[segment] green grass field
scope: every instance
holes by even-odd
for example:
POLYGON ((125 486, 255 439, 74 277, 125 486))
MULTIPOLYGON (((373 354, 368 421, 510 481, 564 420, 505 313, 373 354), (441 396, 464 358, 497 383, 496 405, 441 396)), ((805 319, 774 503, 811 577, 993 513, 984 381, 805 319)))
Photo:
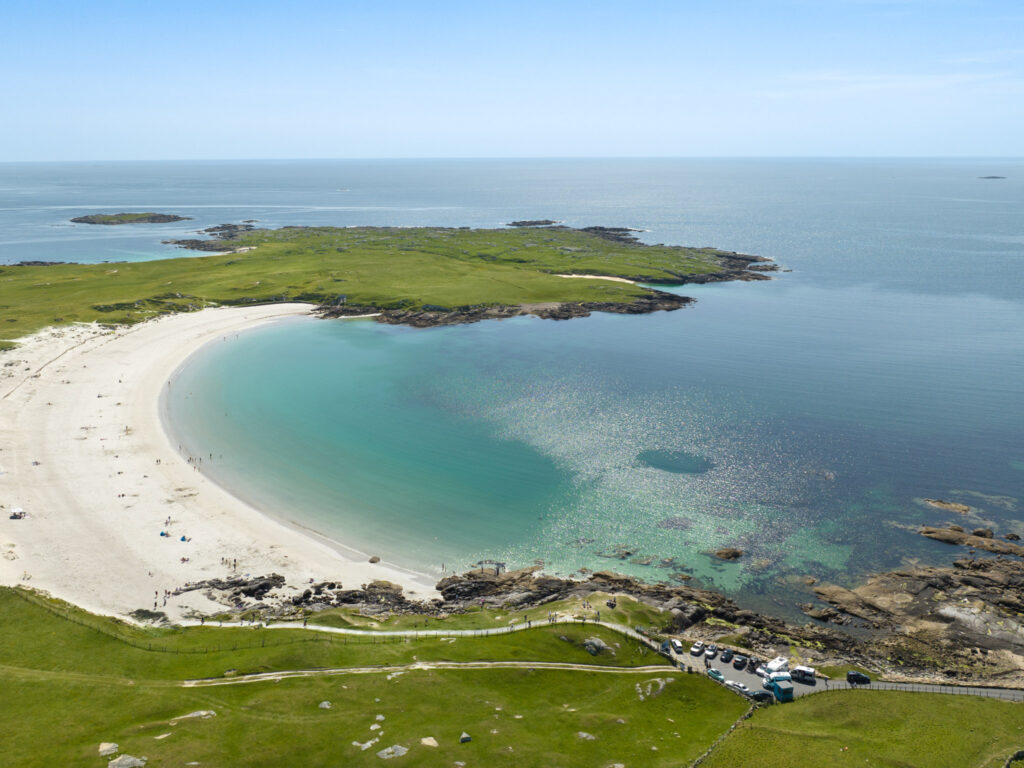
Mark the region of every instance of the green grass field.
MULTIPOLYGON (((375 765, 377 751, 396 744, 409 749, 399 764, 431 766, 454 764, 508 766, 685 766, 693 762, 747 710, 747 701, 703 677, 674 671, 658 654, 611 631, 590 625, 544 625, 510 635, 450 639, 348 638, 300 628, 281 630, 240 627, 142 628, 90 614, 33 593, 3 588, 0 592, 0 751, 3 766, 105 766, 97 751, 100 742, 116 742, 125 753, 149 758, 148 766, 375 765), (430 669, 431 662, 519 661, 515 669, 430 669), (616 652, 592 657, 582 646, 584 638, 599 636, 616 652), (540 662, 599 664, 607 671, 543 669, 540 662), (182 716, 209 709, 217 714, 207 718, 182 716), (244 680, 251 673, 271 673, 271 679, 244 680), (273 678, 272 673, 297 671, 307 675, 273 678), (468 745, 457 742, 463 730, 473 737, 468 745), (437 748, 420 743, 431 736, 437 748), (364 751, 359 745, 381 738, 364 751)), ((714 768, 862 765, 932 768, 995 768, 1024 743, 1024 708, 1019 704, 969 697, 860 690, 812 695, 793 703, 759 709, 717 747, 705 765, 714 768)), ((507 611, 451 617, 452 629, 508 620, 507 611)), ((624 618, 642 618, 645 608, 618 599, 624 618)), ((422 619, 402 617, 387 629, 408 624, 422 619)))
POLYGON ((142 629, 88 614, 55 601, 0 588, 0 750, 3 766, 106 765, 96 752, 100 741, 114 741, 128 754, 148 757, 150 766, 186 764, 248 766, 376 764, 378 750, 396 743, 412 750, 400 760, 409 765, 445 765, 457 760, 499 766, 601 765, 613 758, 630 765, 668 766, 689 763, 748 708, 745 701, 699 676, 674 672, 659 655, 594 626, 539 627, 508 636, 387 642, 354 641, 310 631, 234 628, 142 629), (238 673, 405 664, 433 660, 517 660, 527 663, 522 669, 414 669, 395 676, 387 671, 230 684, 238 673), (662 665, 663 672, 610 673, 530 669, 530 661, 574 662, 627 668, 637 665, 662 665), (581 641, 596 634, 617 650, 615 655, 589 656, 581 641), (376 714, 383 714, 381 742, 364 751, 352 744, 372 740, 376 714), (217 677, 224 685, 184 688, 182 680, 217 677), (195 710, 214 710, 215 718, 180 718, 195 710), (463 729, 474 737, 470 744, 457 743, 463 729), (439 747, 422 746, 421 737, 436 738, 439 747))
POLYGON ((597 274, 682 283, 686 276, 723 270, 717 250, 618 243, 578 230, 467 230, 432 228, 394 229, 358 228, 285 229, 248 231, 228 244, 231 248, 253 248, 242 253, 177 258, 145 262, 0 268, 0 339, 11 340, 47 326, 78 322, 133 323, 167 312, 189 311, 213 304, 240 304, 290 300, 324 303, 346 296, 349 304, 391 308, 447 307, 550 302, 629 301, 650 292, 643 287, 608 281, 563 279, 552 273, 597 274))
POLYGON ((874 766, 897 768, 1000 768, 1012 753, 1024 747, 1024 704, 975 697, 884 691, 858 690, 817 694, 802 698, 793 703, 760 710, 727 738, 704 764, 704 768, 832 768, 840 766, 874 766))

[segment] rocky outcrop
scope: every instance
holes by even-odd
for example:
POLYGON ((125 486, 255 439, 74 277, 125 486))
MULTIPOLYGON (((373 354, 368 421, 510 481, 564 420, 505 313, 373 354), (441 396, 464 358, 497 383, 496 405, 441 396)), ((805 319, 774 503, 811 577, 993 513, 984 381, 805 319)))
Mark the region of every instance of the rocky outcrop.
POLYGON ((229 601, 233 604, 247 598, 261 599, 274 589, 279 589, 285 585, 285 578, 279 574, 273 573, 269 575, 248 578, 238 577, 231 577, 224 579, 211 579, 198 582, 191 582, 173 591, 177 595, 192 591, 200 590, 213 599, 220 598, 220 602, 229 601))
POLYGON ((495 306, 479 305, 455 307, 426 306, 418 309, 379 309, 373 306, 341 304, 322 306, 316 310, 324 318, 343 317, 376 314, 379 322, 423 328, 474 323, 490 319, 502 319, 525 315, 532 315, 545 319, 563 320, 588 316, 594 312, 603 312, 621 314, 644 314, 659 311, 672 311, 692 303, 694 299, 660 291, 654 291, 650 296, 643 296, 628 302, 575 302, 495 306))
POLYGON ((534 227, 540 227, 556 225, 560 223, 558 221, 546 219, 542 219, 540 220, 521 220, 509 222, 506 226, 519 228, 534 227))
POLYGON ((210 227, 200 230, 200 234, 211 235, 210 239, 174 239, 161 241, 165 244, 173 245, 190 250, 215 253, 220 253, 233 250, 230 241, 235 240, 241 234, 255 229, 252 223, 242 223, 240 224, 223 224, 210 227))
POLYGON ((805 613, 821 621, 853 623, 868 631, 875 654, 888 656, 910 666, 939 668, 948 677, 1002 679, 1008 683, 1024 681, 1024 561, 1004 558, 957 559, 951 567, 932 566, 903 569, 872 576, 867 583, 852 590, 834 585, 815 586, 813 593, 830 607, 822 609, 809 604, 802 607, 805 613))
POLYGON ((972 533, 968 533, 958 526, 951 526, 943 528, 925 526, 920 529, 920 534, 931 539, 954 545, 966 546, 1004 555, 1010 555, 1024 558, 1024 546, 1014 543, 993 538, 992 531, 988 529, 977 529, 972 533))

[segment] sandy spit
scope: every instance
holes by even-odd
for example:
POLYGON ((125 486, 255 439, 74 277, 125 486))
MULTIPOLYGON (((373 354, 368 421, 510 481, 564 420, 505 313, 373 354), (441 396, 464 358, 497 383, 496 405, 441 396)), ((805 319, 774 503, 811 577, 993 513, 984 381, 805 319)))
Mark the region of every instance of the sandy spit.
POLYGON ((379 578, 397 582, 419 597, 434 597, 433 578, 382 563, 374 564, 263 514, 225 491, 191 466, 171 444, 161 422, 158 400, 170 377, 189 355, 208 343, 267 322, 310 313, 309 304, 278 304, 254 307, 216 308, 158 318, 132 327, 108 330, 94 324, 47 329, 20 340, 20 348, 0 354, 0 584, 32 586, 99 614, 122 615, 139 608, 164 610, 171 619, 223 609, 195 591, 164 599, 164 593, 188 582, 232 575, 281 573, 288 581, 279 594, 288 597, 312 580, 339 580, 349 589, 379 578), (9 517, 19 507, 27 514, 22 520, 9 517))
POLYGON ((590 279, 611 281, 630 284, 635 284, 636 281, 621 277, 583 274, 556 274, 557 277, 573 279, 590 279))

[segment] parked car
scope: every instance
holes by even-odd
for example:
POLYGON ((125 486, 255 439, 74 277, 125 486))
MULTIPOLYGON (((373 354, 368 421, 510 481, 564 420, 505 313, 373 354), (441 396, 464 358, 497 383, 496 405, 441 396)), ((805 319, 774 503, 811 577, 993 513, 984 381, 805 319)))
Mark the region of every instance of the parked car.
POLYGON ((704 645, 703 641, 696 641, 691 648, 690 653, 695 656, 701 655, 704 651, 704 645))
POLYGON ((751 699, 760 703, 767 703, 776 701, 773 693, 765 690, 754 690, 756 691, 751 691, 747 694, 751 699))
POLYGON ((671 647, 675 654, 680 655, 684 654, 685 650, 682 644, 678 639, 674 638, 670 638, 671 647))
POLYGON ((741 693, 746 694, 750 692, 750 689, 746 685, 741 682, 729 680, 725 684, 729 687, 741 693))
POLYGON ((713 668, 709 668, 707 671, 707 675, 711 678, 719 682, 724 682, 724 676, 722 672, 717 669, 713 668))
POLYGON ((716 644, 711 644, 706 647, 704 654, 707 658, 712 659, 716 657, 718 652, 718 648, 716 644))
POLYGON ((748 667, 749 671, 753 672, 759 667, 763 665, 763 661, 756 657, 751 656, 748 661, 748 667))
POLYGON ((849 670, 846 675, 847 682, 852 685, 863 685, 870 684, 871 680, 868 676, 858 671, 853 670, 849 670))
POLYGON ((755 667, 754 673, 759 676, 763 678, 767 678, 768 674, 767 669, 762 665, 755 667))
POLYGON ((722 652, 720 657, 722 662, 728 663, 732 660, 734 656, 734 652, 730 649, 726 648, 722 652))
POLYGON ((748 658, 741 654, 737 654, 733 660, 733 665, 735 669, 742 671, 746 667, 748 658))

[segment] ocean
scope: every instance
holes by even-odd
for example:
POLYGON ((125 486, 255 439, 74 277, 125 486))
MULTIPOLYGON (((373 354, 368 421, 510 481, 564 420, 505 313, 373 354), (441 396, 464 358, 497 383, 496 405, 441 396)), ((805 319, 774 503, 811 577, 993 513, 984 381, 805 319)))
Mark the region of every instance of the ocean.
POLYGON ((679 287, 699 302, 681 311, 635 317, 606 315, 560 322, 526 318, 423 330, 358 321, 291 320, 206 347, 181 369, 166 404, 168 421, 187 453, 213 457, 205 471, 267 512, 388 560, 436 575, 491 560, 564 574, 603 570, 718 589, 752 607, 790 615, 808 598, 806 578, 852 585, 872 572, 908 564, 949 562, 963 552, 917 535, 918 525, 950 523, 1024 533, 1024 160, 750 160, 577 160, 290 161, 0 165, 0 264, 26 260, 125 261, 188 255, 159 242, 206 226, 252 218, 271 228, 288 224, 494 227, 516 219, 553 218, 571 225, 629 226, 646 242, 712 246, 771 257, 784 269, 772 281, 679 287), (194 217, 185 223, 110 228, 68 223, 73 215, 148 209, 194 217), (967 517, 934 508, 924 498, 962 502, 974 508, 967 517), (726 563, 711 553, 726 546, 744 550, 743 557, 726 563))

